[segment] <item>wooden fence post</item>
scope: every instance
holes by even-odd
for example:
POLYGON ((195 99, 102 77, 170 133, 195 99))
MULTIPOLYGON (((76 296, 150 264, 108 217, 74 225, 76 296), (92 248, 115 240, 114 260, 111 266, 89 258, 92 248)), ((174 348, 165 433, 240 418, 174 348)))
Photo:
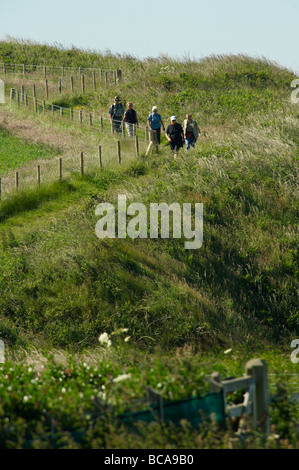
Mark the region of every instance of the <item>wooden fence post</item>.
POLYGON ((99 146, 99 166, 101 170, 102 167, 102 155, 101 146, 99 146))
POLYGON ((6 65, 4 62, 3 67, 3 74, 6 74, 6 65))
POLYGON ((36 97, 36 86, 37 85, 33 84, 33 97, 36 97))
POLYGON ((89 113, 89 126, 92 127, 93 123, 92 117, 92 113, 89 113))
POLYGON ((45 100, 42 101, 43 113, 44 115, 46 111, 45 101, 45 100))
POLYGON ((12 104, 13 99, 14 99, 15 94, 15 90, 16 89, 12 88, 10 90, 10 103, 12 104))
POLYGON ((60 77, 59 82, 59 84, 58 89, 60 95, 62 92, 62 81, 60 77))
POLYGON ((84 157, 83 152, 81 152, 80 157, 80 168, 81 176, 85 175, 84 174, 84 157))
POLYGON ((37 168, 37 179, 38 185, 40 188, 40 165, 38 165, 37 168))
POLYGON ((117 76, 117 83, 121 80, 122 76, 122 72, 119 68, 116 72, 117 76))
POLYGON ((64 78, 64 67, 62 65, 62 78, 64 78))
POLYGON ((82 93, 85 93, 85 78, 84 74, 81 75, 82 89, 82 93))
POLYGON ((73 77, 71 74, 70 78, 70 82, 71 92, 74 92, 74 84, 73 77))
POLYGON ((46 78, 45 83, 45 90, 46 98, 47 100, 49 95, 48 90, 48 81, 46 78))
POLYGON ((28 107, 28 94, 25 94, 25 106, 28 107))
POLYGON ((19 107, 20 105, 20 93, 21 92, 17 91, 17 103, 19 107))
POLYGON ((164 421, 164 408, 162 395, 154 389, 148 386, 146 386, 146 390, 147 400, 150 407, 154 405, 156 406, 156 413, 160 423, 164 421))
POLYGON ((70 108, 70 118, 73 122, 73 108, 70 108))
POLYGON ((103 118, 104 117, 100 116, 100 128, 103 133, 103 118))
POLYGON ((16 171, 15 176, 15 180, 16 190, 18 190, 19 186, 19 175, 18 171, 16 171))
POLYGON ((83 114, 82 110, 79 110, 79 121, 81 125, 83 121, 83 114))
POLYGON ((154 148, 156 152, 158 149, 157 139, 157 135, 155 130, 149 129, 150 137, 150 141, 146 151, 146 156, 148 155, 153 148, 154 148))
POLYGON ((135 139, 135 144, 137 158, 139 155, 139 146, 138 137, 136 134, 135 139))
POLYGON ((25 94, 24 89, 24 85, 22 85, 21 88, 21 101, 24 102, 24 96, 25 94))
POLYGON ((109 73, 105 72, 105 85, 107 88, 108 84, 108 74, 109 73))
POLYGON ((118 163, 121 164, 121 152, 120 141, 117 141, 117 149, 118 163))
POLYGON ((260 430, 266 434, 269 434, 269 402, 268 387, 267 368, 267 364, 263 360, 259 359, 252 359, 246 363, 245 368, 245 373, 255 379, 256 384, 255 385, 256 392, 253 401, 253 428, 256 429, 256 428, 260 430))
POLYGON ((33 98, 34 106, 34 112, 37 113, 37 98, 35 97, 33 98))
MULTIPOLYGON (((219 372, 212 372, 211 377, 212 380, 210 381, 209 386, 209 392, 214 393, 218 393, 222 391, 221 378, 221 373, 219 372)), ((224 405, 224 410, 226 407, 226 402, 224 394, 223 395, 224 405)))
POLYGON ((59 161, 59 179, 61 183, 62 180, 62 159, 60 156, 59 161))
POLYGON ((93 71, 93 88, 95 92, 96 90, 96 78, 95 71, 93 71))

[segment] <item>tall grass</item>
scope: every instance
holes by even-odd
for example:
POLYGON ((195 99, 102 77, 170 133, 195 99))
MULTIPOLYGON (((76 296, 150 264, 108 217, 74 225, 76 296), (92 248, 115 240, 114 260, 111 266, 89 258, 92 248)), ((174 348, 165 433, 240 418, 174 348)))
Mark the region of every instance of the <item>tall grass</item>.
MULTIPOLYGON (((202 137, 196 148, 189 151, 182 150, 175 160, 163 137, 158 154, 137 157, 130 143, 124 143, 124 158, 121 167, 117 163, 114 137, 96 134, 67 121, 40 115, 34 116, 27 110, 13 110, 13 115, 40 130, 46 128, 69 137, 73 146, 68 157, 82 149, 81 144, 86 143, 91 166, 83 178, 76 172, 68 174, 66 181, 19 192, 0 203, 0 335, 11 352, 18 354, 33 348, 58 349, 64 368, 66 364, 67 350, 94 364, 101 358, 102 376, 111 376, 102 384, 110 386, 112 402, 123 408, 124 403, 120 397, 141 398, 144 383, 161 389, 164 398, 181 398, 186 393, 201 390, 203 374, 215 367, 225 376, 243 374, 244 358, 261 355, 275 372, 294 372, 295 366, 289 359, 290 340, 299 335, 299 320, 297 290, 298 266, 297 198, 298 162, 298 109, 290 103, 292 73, 264 59, 257 60, 244 56, 210 57, 200 61, 179 61, 163 57, 141 61, 136 58, 23 43, 0 43, 0 57, 11 62, 41 63, 119 68, 123 70, 123 81, 95 94, 52 96, 56 103, 71 107, 76 100, 83 100, 86 108, 105 114, 114 94, 120 94, 125 102, 132 98, 141 122, 145 122, 152 105, 157 104, 165 122, 173 112, 181 122, 187 111, 191 111, 202 131, 202 137), (204 244, 199 250, 185 251, 183 240, 175 239, 97 239, 95 232, 95 208, 100 201, 116 204, 118 194, 126 194, 128 202, 142 202, 148 209, 151 202, 204 203, 204 244), (105 331, 115 339, 117 331, 128 328, 129 344, 116 340, 109 354, 97 348, 99 334, 105 331), (121 390, 115 390, 110 379, 120 372, 131 372, 135 379, 121 390), (95 165, 97 145, 103 145, 105 162, 101 171, 95 165), (232 358, 222 353, 228 348, 232 349, 232 358)), ((111 424, 104 437, 100 431, 102 423, 96 423, 91 434, 95 439, 74 439, 65 433, 65 425, 84 432, 89 425, 84 416, 92 407, 78 405, 76 391, 86 375, 84 370, 73 368, 77 375, 65 400, 56 401, 59 391, 51 381, 61 370, 55 362, 45 371, 51 392, 49 400, 59 423, 64 446, 156 446, 228 447, 229 437, 205 430, 205 435, 185 429, 174 438, 170 428, 143 430, 143 442, 111 424), (73 412, 74 403, 80 407, 80 419, 73 412)), ((271 423, 278 431, 280 439, 265 440, 263 436, 252 436, 244 447, 280 447, 299 444, 294 426, 298 419, 286 394, 280 388, 280 395, 271 409, 271 423)), ((9 430, 6 421, 0 421, 2 445, 29 445, 25 438, 38 423, 38 437, 29 446, 45 446, 44 434, 49 430, 38 417, 27 427, 19 420, 18 439, 14 433, 10 443, 3 437, 9 430)), ((19 417, 25 418, 27 409, 17 391, 14 397, 20 405, 19 417)), ((14 422, 17 418, 11 406, 11 394, 5 394, 4 398, 14 422)), ((84 393, 90 398, 92 387, 87 386, 84 393)), ((42 360, 38 358, 34 365, 40 368, 42 360)))

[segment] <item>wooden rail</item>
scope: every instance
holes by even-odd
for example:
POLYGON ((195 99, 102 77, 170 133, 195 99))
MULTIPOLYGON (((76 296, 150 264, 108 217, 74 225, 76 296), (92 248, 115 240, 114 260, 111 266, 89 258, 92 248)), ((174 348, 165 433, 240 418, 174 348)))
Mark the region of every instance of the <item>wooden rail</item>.
POLYGON ((260 430, 267 435, 269 434, 269 408, 270 398, 268 388, 267 366, 265 362, 260 359, 253 359, 245 364, 245 373, 244 377, 228 379, 221 381, 221 374, 215 371, 211 376, 207 376, 207 379, 210 383, 210 390, 214 392, 218 392, 223 394, 224 407, 228 417, 233 418, 241 417, 247 414, 251 419, 252 428, 260 430), (243 403, 232 405, 227 405, 227 394, 232 393, 239 390, 244 390, 243 403))

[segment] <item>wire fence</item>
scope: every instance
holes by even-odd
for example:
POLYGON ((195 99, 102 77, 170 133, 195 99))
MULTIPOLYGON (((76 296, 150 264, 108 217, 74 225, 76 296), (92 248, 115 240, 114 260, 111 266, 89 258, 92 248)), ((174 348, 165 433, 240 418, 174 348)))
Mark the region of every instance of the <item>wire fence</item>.
POLYGON ((69 177, 72 173, 80 172, 82 176, 87 171, 95 171, 100 169, 104 166, 119 165, 124 163, 133 156, 138 156, 148 148, 148 144, 152 137, 148 128, 135 125, 131 125, 129 137, 125 124, 118 121, 112 121, 108 118, 80 109, 73 109, 60 107, 20 92, 11 88, 11 104, 28 109, 31 112, 47 115, 51 118, 62 120, 81 126, 87 127, 92 131, 111 137, 111 141, 104 145, 99 146, 94 152, 82 152, 78 155, 67 155, 47 158, 31 161, 20 168, 10 171, 0 176, 0 199, 5 199, 14 191, 47 183, 69 177))
MULTIPOLYGON (((106 145, 100 145, 95 151, 81 152, 77 154, 50 157, 31 161, 20 168, 8 172, 0 176, 0 200, 4 200, 21 190, 27 188, 36 188, 55 181, 61 181, 76 173, 82 176, 87 173, 97 174, 104 167, 111 167, 117 165, 126 164, 131 161, 135 153, 138 155, 139 149, 136 144, 138 138, 124 141, 115 140, 113 147, 110 143, 106 145)), ((141 143, 141 150, 143 150, 143 145, 141 143)))
POLYGON ((68 155, 38 159, 38 165, 35 159, 18 169, 9 171, 0 176, 0 199, 4 199, 14 191, 27 187, 32 187, 70 176, 73 172, 79 172, 83 175, 85 171, 101 169, 103 165, 107 166, 116 163, 121 164, 134 155, 139 156, 141 152, 149 151, 150 146, 156 142, 155 132, 147 127, 116 120, 112 120, 99 114, 94 111, 90 112, 82 107, 74 108, 68 108, 56 105, 26 94, 23 86, 20 90, 10 88, 10 104, 37 114, 45 116, 79 126, 87 128, 91 131, 111 137, 111 142, 105 146, 101 146, 93 153, 83 152, 79 155, 68 155))
POLYGON ((146 126, 121 122, 118 120, 113 120, 101 115, 95 111, 89 111, 85 108, 80 106, 72 108, 65 107, 56 105, 29 95, 25 92, 23 87, 20 91, 13 88, 10 91, 10 103, 18 106, 26 108, 33 113, 51 116, 57 119, 62 119, 81 126, 84 126, 99 132, 112 135, 118 135, 121 139, 138 137, 138 141, 148 143, 152 138, 150 129, 146 126))
POLYGON ((67 76, 85 76, 102 80, 112 81, 117 84, 122 78, 122 71, 119 69, 112 69, 90 68, 82 67, 60 66, 42 65, 18 64, 2 63, 0 65, 0 71, 3 75, 10 74, 16 75, 28 78, 34 78, 43 76, 44 78, 51 77, 59 77, 63 78, 67 76))
POLYGON ((62 77, 59 75, 46 78, 43 76, 35 76, 28 79, 28 77, 21 75, 6 76, 0 74, 4 81, 10 82, 12 87, 18 86, 21 81, 23 89, 30 90, 27 94, 32 94, 46 99, 50 96, 57 98, 57 96, 64 94, 83 94, 92 92, 94 93, 99 92, 105 88, 108 88, 118 83, 118 79, 112 73, 105 72, 104 76, 97 75, 94 73, 91 75, 82 74, 78 75, 65 75, 62 77))

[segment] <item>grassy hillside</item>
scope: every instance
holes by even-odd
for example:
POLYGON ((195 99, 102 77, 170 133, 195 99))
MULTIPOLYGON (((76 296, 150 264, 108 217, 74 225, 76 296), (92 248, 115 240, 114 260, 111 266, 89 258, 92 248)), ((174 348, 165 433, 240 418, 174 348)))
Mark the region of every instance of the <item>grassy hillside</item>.
POLYGON ((36 160, 42 158, 46 156, 50 156, 57 155, 57 150, 46 146, 39 146, 22 141, 24 140, 19 139, 3 129, 0 129, 0 145, 1 149, 0 160, 0 170, 1 174, 8 170, 15 169, 22 164, 31 160, 36 160))
MULTIPOLYGON (((296 371, 289 358, 289 342, 299 335, 299 323, 297 289, 298 267, 297 201, 298 161, 298 107, 290 102, 292 74, 274 64, 241 56, 207 58, 200 62, 180 62, 164 58, 141 61, 134 58, 16 43, 0 43, 0 62, 111 68, 121 68, 123 78, 121 82, 84 95, 76 93, 50 97, 53 103, 66 107, 78 104, 105 114, 116 92, 125 101, 132 100, 143 125, 153 104, 157 105, 166 125, 171 114, 176 113, 179 123, 189 111, 199 124, 203 135, 195 150, 182 151, 175 161, 164 137, 158 153, 146 157, 143 150, 139 158, 126 142, 126 157, 120 167, 109 158, 115 151, 115 138, 50 116, 33 115, 31 111, 6 105, 2 108, 7 115, 49 133, 68 134, 76 153, 85 141, 91 155, 96 154, 98 145, 104 145, 108 157, 101 171, 94 165, 87 166, 84 178, 75 170, 61 184, 55 182, 13 193, 0 202, 0 335, 11 352, 12 368, 17 367, 14 357, 20 350, 60 348, 63 354, 85 354, 97 347, 99 335, 104 332, 111 334, 126 328, 131 352, 127 355, 127 345, 120 340, 104 358, 113 360, 112 375, 118 375, 117 361, 124 354, 123 366, 142 367, 148 375, 151 362, 157 363, 162 354, 177 355, 190 371, 191 389, 201 390, 193 368, 207 372, 200 362, 201 355, 209 354, 209 368, 221 363, 220 354, 224 349, 233 348, 235 361, 242 365, 245 356, 264 355, 271 362, 268 348, 274 348, 281 363, 274 371, 296 371), (126 194, 128 203, 141 201, 148 209, 151 202, 204 203, 204 244, 199 250, 184 250, 184 240, 173 239, 99 240, 95 235, 95 207, 101 202, 117 203, 118 194, 126 194)), ((12 125, 10 131, 0 131, 6 140, 0 151, 5 157, 4 148, 14 148, 19 130, 12 125)), ((34 154, 38 158, 52 155, 41 137, 34 154)), ((11 169, 20 164, 22 152, 16 158, 8 151, 11 169)), ((18 87, 20 77, 9 76, 7 85, 18 87)), ((241 374, 228 360, 226 373, 241 374)), ((295 446, 295 431, 284 432, 295 446)), ((22 142, 26 149, 33 145, 28 138, 22 142)), ((278 410, 275 423, 284 422, 278 410)), ((59 402, 55 413, 60 416, 59 402)), ((192 438, 186 445, 195 445, 192 438)), ((175 391, 173 397, 181 398, 175 391)))

